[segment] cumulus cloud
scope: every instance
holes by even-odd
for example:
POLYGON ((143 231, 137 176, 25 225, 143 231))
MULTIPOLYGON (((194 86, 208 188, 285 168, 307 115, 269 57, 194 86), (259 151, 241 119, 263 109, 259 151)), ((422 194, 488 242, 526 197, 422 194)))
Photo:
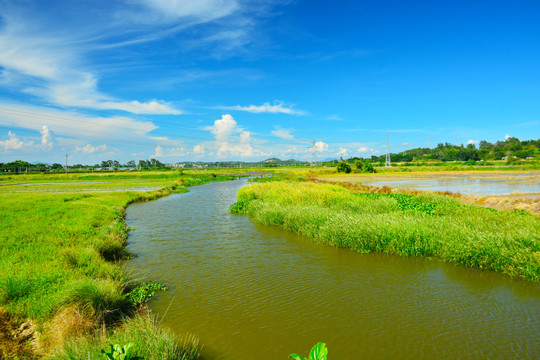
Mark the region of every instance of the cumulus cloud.
POLYGON ((269 102, 266 102, 262 105, 255 105, 243 106, 237 105, 235 106, 221 107, 222 109, 231 110, 244 111, 254 113, 279 113, 295 115, 304 115, 306 111, 296 110, 291 107, 287 107, 284 103, 278 102, 274 104, 270 104, 269 102))
POLYGON ((157 145, 155 149, 155 153, 150 157, 156 158, 157 157, 163 157, 163 150, 161 146, 159 145, 157 145))
POLYGON ((29 147, 33 145, 34 143, 33 141, 25 142, 16 136, 16 134, 9 131, 8 134, 9 139, 8 140, 0 141, 0 147, 4 148, 4 151, 9 152, 7 151, 14 150, 19 150, 23 148, 24 147, 29 147))
POLYGON ((200 144, 196 145, 195 145, 193 149, 193 153, 200 155, 203 155, 205 153, 205 149, 204 145, 200 144))
POLYGON ((505 140, 508 140, 510 137, 510 135, 506 134, 505 136, 505 140))
POLYGON ((86 145, 82 147, 76 146, 76 151, 85 153, 90 154, 97 152, 101 152, 106 150, 107 148, 106 144, 98 145, 99 146, 94 146, 90 144, 86 144, 86 145))
POLYGON ((341 156, 339 157, 348 156, 348 150, 345 148, 341 148, 341 146, 339 150, 336 154, 336 156, 341 156))
POLYGON ((467 142, 467 144, 473 144, 475 145, 479 143, 479 140, 477 140, 469 139, 467 142))
POLYGON ((276 129, 271 132, 274 136, 286 140, 296 140, 294 136, 290 133, 294 130, 292 129, 276 129))
POLYGON ((48 127, 49 126, 43 125, 41 131, 42 138, 41 139, 41 143, 43 148, 47 150, 51 150, 53 148, 52 139, 52 134, 48 127))
POLYGON ((210 126, 205 129, 210 131, 215 137, 217 141, 222 142, 226 142, 230 137, 232 135, 236 132, 241 131, 241 130, 237 128, 237 123, 232 116, 228 114, 224 114, 221 118, 215 121, 213 126, 210 126))
POLYGON ((327 152, 329 145, 321 141, 317 141, 310 149, 311 152, 320 153, 327 152))
MULTIPOLYGON (((215 141, 206 144, 207 147, 211 147, 215 151, 215 155, 221 158, 230 157, 245 157, 262 156, 267 154, 253 148, 252 143, 253 141, 251 133, 239 127, 235 119, 230 114, 222 115, 221 119, 215 120, 214 125, 204 128, 210 131, 215 136, 215 141)), ((201 151, 203 148, 199 148, 201 151)))

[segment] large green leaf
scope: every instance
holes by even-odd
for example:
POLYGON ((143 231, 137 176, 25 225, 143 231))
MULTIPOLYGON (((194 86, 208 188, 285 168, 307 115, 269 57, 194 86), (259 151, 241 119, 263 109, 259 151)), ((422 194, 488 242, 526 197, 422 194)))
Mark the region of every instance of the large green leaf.
POLYGON ((309 356, 309 360, 326 360, 327 358, 328 350, 325 343, 319 342, 312 348, 310 353, 309 356))

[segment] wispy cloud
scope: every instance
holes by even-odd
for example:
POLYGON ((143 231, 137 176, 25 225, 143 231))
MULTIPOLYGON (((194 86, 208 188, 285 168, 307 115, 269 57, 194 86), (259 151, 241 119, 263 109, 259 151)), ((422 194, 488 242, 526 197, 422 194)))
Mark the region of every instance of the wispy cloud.
POLYGON ((102 152, 106 150, 107 149, 107 145, 105 144, 94 146, 90 144, 86 144, 85 146, 81 147, 77 146, 76 149, 77 152, 81 152, 85 153, 90 154, 97 152, 102 152))
POLYGON ((280 113, 294 115, 303 115, 307 113, 305 111, 299 110, 294 109, 292 105, 288 106, 282 102, 276 102, 273 104, 268 103, 270 102, 266 102, 261 105, 255 105, 243 106, 239 105, 233 106, 229 106, 217 107, 220 109, 230 110, 243 111, 253 113, 280 113))
POLYGON ((275 130, 271 131, 272 135, 273 135, 284 140, 289 140, 296 141, 296 140, 293 134, 292 136, 293 129, 286 129, 276 128, 275 130))
POLYGON ((49 133, 53 131, 57 134, 70 137, 95 140, 97 141, 127 139, 139 139, 144 138, 153 130, 157 129, 157 126, 148 121, 138 121, 128 117, 119 116, 103 117, 94 117, 82 114, 72 111, 65 111, 36 106, 20 105, 5 103, 0 103, 0 125, 7 127, 15 127, 28 129, 43 133, 45 125, 49 133))
POLYGON ((149 16, 148 11, 143 11, 137 19, 143 22, 148 21, 177 22, 179 19, 188 18, 198 22, 207 22, 230 15, 239 9, 239 4, 234 0, 200 0, 196 1, 188 0, 133 0, 132 2, 141 5, 152 13, 149 16))

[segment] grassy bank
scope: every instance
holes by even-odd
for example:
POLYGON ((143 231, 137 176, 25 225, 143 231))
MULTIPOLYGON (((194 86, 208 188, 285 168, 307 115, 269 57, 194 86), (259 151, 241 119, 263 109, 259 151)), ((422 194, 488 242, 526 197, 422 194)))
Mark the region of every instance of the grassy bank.
POLYGON ((9 193, 0 193, 0 215, 2 219, 0 230, 0 356, 39 357, 61 359, 101 359, 100 350, 109 343, 135 342, 134 352, 147 359, 193 359, 197 357, 196 345, 189 338, 184 346, 176 346, 174 336, 159 328, 146 312, 141 310, 141 303, 130 300, 129 293, 137 287, 117 261, 129 257, 125 247, 129 230, 124 224, 124 212, 127 204, 156 199, 174 192, 187 192, 186 187, 229 178, 213 176, 209 174, 177 174, 174 179, 168 178, 170 186, 151 192, 119 192, 9 193))
POLYGON ((264 224, 277 225, 310 237, 318 241, 362 252, 382 252, 407 256, 436 256, 445 260, 476 268, 493 270, 535 281, 540 281, 540 222, 532 215, 522 211, 504 212, 464 204, 451 197, 426 193, 418 195, 355 192, 338 185, 288 181, 276 181, 249 186, 241 189, 238 194, 238 203, 231 207, 231 211, 250 215, 254 220, 264 224))

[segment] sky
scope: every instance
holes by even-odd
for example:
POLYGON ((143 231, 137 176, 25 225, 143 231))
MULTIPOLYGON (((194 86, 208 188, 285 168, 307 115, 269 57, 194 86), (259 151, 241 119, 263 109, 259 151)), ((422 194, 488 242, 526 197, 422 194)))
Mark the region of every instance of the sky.
POLYGON ((154 158, 166 163, 189 161, 257 161, 269 158, 312 160, 371 156, 385 154, 388 134, 391 153, 418 147, 435 147, 438 143, 477 144, 480 140, 503 141, 510 136, 524 140, 540 138, 540 5, 537 0, 439 1, 213 0, 0 0, 0 163, 19 159, 31 162, 63 163, 67 153, 70 163, 93 164, 109 159, 123 162, 154 158))

